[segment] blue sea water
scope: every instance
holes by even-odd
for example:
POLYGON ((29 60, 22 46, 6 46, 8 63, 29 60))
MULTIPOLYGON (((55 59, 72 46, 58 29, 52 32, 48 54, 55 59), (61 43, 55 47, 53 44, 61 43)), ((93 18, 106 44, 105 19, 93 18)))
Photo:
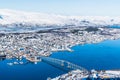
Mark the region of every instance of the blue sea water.
POLYGON ((54 52, 54 55, 53 53, 52 57, 65 60, 69 61, 76 64, 84 67, 89 70, 93 69, 100 70, 118 69, 120 69, 120 63, 119 65, 120 61, 120 40, 106 40, 108 41, 99 42, 101 43, 92 44, 78 45, 71 48, 75 51, 73 52, 69 52, 65 51, 61 52, 54 52))
POLYGON ((108 26, 108 28, 113 28, 120 29, 120 25, 114 25, 112 26, 108 26))
MULTIPOLYGON (((53 52, 53 55, 49 56, 51 57, 60 59, 68 61, 83 67, 89 70, 93 69, 100 70, 118 69, 120 69, 120 39, 118 40, 109 40, 94 44, 77 45, 71 48, 71 49, 75 50, 73 52, 63 51, 57 52, 53 52)), ((52 78, 67 72, 62 71, 62 70, 48 64, 43 62, 39 62, 38 64, 34 64, 30 63, 23 65, 19 65, 11 66, 7 65, 7 63, 13 61, 13 62, 16 60, 2 60, 4 61, 0 61, 0 80, 46 80, 48 76, 52 78)))

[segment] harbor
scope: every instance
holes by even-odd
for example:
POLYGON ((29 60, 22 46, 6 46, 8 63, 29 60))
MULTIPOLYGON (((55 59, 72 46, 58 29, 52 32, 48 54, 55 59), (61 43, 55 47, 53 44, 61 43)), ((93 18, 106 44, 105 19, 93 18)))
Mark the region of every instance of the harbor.
MULTIPOLYGON (((44 62, 50 65, 52 65, 58 68, 59 69, 64 70, 62 71, 66 71, 69 73, 65 74, 64 74, 58 77, 51 79, 52 78, 47 78, 47 80, 69 80, 73 79, 76 80, 74 79, 85 80, 94 80, 92 79, 97 80, 119 80, 120 78, 120 70, 103 70, 97 71, 93 69, 94 70, 89 71, 86 69, 82 67, 67 61, 53 58, 47 57, 41 57, 43 56, 39 57, 37 60, 37 57, 33 58, 27 58, 29 57, 25 58, 28 59, 26 60, 33 63, 34 61, 34 64, 38 63, 40 61, 44 62)), ((20 61, 21 62, 17 61, 19 62, 8 63, 9 66, 17 65, 21 65, 25 64, 24 62, 20 61)), ((0 58, 2 58, 1 56, 0 58)))

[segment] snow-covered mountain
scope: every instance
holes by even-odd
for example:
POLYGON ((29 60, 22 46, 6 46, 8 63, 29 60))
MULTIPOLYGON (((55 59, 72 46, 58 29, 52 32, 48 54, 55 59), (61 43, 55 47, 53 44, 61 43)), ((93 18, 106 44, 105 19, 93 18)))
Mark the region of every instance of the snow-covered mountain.
POLYGON ((43 26, 41 27, 48 26, 65 26, 69 25, 70 27, 70 25, 77 26, 100 26, 115 25, 115 24, 119 25, 120 23, 120 17, 112 17, 104 16, 106 17, 96 16, 66 16, 51 14, 38 13, 32 12, 26 12, 14 10, 4 9, 0 9, 0 25, 3 26, 9 27, 14 26, 21 26, 25 27, 36 26, 43 26))

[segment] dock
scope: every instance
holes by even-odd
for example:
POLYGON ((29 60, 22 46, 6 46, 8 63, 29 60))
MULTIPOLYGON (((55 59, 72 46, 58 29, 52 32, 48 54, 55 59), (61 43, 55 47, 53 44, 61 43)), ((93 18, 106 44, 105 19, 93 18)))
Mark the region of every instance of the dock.
POLYGON ((37 57, 26 57, 27 60, 31 62, 37 62, 41 61, 41 59, 37 59, 37 57))

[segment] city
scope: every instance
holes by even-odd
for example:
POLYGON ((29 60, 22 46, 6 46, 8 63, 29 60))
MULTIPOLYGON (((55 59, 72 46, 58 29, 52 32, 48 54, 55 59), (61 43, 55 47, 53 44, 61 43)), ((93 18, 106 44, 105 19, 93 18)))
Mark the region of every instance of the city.
POLYGON ((1 0, 0 3, 0 80, 120 80, 120 23, 120 10, 119 12, 120 5, 120 0, 1 0))
MULTIPOLYGON (((37 63, 35 62, 39 62, 42 60, 40 59, 43 55, 43 57, 48 57, 55 51, 62 51, 66 50, 71 52, 72 51, 70 48, 75 45, 80 45, 89 44, 93 43, 92 44, 98 43, 105 40, 112 40, 119 39, 120 37, 120 29, 109 28, 105 28, 87 27, 82 28, 82 27, 73 27, 69 28, 53 29, 42 31, 40 31, 28 33, 4 33, 6 34, 1 33, 0 42, 0 50, 1 54, 0 55, 1 57, 5 57, 7 59, 18 59, 20 60, 24 58, 29 61, 32 62, 37 63)), ((84 71, 78 70, 74 70, 66 74, 61 76, 54 79, 53 80, 65 79, 66 80, 76 79, 93 78, 98 79, 98 78, 102 79, 106 78, 119 78, 120 76, 120 72, 118 71, 97 71, 93 70, 89 73, 85 73, 84 71)), ((21 61, 19 62, 14 62, 6 63, 11 66, 14 65, 21 64, 21 65, 25 63, 21 61)))

